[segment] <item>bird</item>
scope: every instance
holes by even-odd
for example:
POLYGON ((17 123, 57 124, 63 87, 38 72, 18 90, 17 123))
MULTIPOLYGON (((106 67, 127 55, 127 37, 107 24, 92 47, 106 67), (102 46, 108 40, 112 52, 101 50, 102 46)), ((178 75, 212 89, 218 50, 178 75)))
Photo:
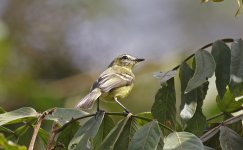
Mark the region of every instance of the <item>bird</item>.
POLYGON ((135 76, 132 70, 135 65, 140 62, 144 61, 146 59, 141 58, 137 58, 131 55, 127 54, 122 54, 115 58, 110 64, 106 70, 102 73, 100 75, 96 81, 93 84, 89 93, 83 98, 80 101, 76 106, 76 108, 79 108, 83 110, 87 110, 92 108, 96 100, 97 102, 97 111, 99 111, 99 101, 100 99, 105 101, 116 102, 123 108, 126 113, 130 113, 126 107, 121 104, 119 100, 124 98, 129 95, 134 85, 135 76))

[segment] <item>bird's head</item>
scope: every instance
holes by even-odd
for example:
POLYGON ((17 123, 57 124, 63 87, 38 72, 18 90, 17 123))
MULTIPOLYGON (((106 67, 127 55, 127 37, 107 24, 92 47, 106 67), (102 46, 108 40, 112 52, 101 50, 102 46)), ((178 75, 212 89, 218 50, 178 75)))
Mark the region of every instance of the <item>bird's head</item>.
POLYGON ((141 58, 137 58, 133 56, 126 54, 122 54, 124 55, 121 55, 117 57, 113 60, 109 66, 110 67, 114 65, 116 65, 129 68, 133 68, 133 66, 139 62, 143 61, 145 60, 141 58))

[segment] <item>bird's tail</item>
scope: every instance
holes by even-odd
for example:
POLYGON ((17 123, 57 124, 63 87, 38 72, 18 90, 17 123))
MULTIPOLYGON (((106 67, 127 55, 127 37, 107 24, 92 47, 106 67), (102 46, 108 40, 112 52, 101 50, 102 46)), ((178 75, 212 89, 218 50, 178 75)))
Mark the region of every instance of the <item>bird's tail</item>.
POLYGON ((76 108, 80 108, 84 110, 91 109, 93 107, 94 103, 98 98, 101 94, 101 90, 98 88, 96 88, 93 90, 87 95, 82 99, 80 101, 77 105, 76 108))

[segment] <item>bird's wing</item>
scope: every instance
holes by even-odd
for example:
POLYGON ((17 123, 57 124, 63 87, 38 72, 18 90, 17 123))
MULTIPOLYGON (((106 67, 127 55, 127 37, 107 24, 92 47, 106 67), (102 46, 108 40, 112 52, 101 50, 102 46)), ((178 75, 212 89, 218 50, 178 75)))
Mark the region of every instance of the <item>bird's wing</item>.
POLYGON ((133 76, 126 73, 120 73, 108 72, 110 73, 105 73, 100 76, 99 78, 94 84, 92 88, 92 89, 96 88, 100 88, 103 92, 108 92, 113 89, 115 88, 124 86, 129 85, 133 82, 134 77, 133 76))

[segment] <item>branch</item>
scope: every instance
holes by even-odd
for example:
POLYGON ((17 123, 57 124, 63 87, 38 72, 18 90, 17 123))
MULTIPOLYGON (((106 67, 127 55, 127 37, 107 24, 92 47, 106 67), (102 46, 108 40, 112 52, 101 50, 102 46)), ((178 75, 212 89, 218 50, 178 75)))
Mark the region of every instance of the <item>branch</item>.
MULTIPOLYGON (((207 123, 208 122, 219 117, 223 116, 225 113, 226 112, 222 112, 220 113, 215 115, 207 119, 207 123)), ((241 107, 233 111, 232 111, 228 113, 233 113, 237 112, 241 110, 243 110, 243 106, 241 106, 241 107)))
POLYGON ((38 132, 40 128, 42 122, 47 115, 53 113, 54 111, 54 109, 51 109, 51 110, 43 112, 39 117, 36 124, 34 128, 34 130, 31 140, 31 142, 30 142, 28 150, 33 150, 34 149, 34 145, 36 140, 36 138, 38 134, 38 132))
POLYGON ((200 137, 201 141, 204 142, 206 141, 215 135, 220 130, 220 126, 232 124, 242 119, 243 119, 243 114, 240 114, 240 115, 232 117, 222 122, 222 123, 215 127, 210 130, 204 134, 200 137))
MULTIPOLYGON (((234 41, 234 40, 230 38, 225 38, 227 39, 222 39, 220 40, 226 43, 230 43, 234 41)), ((213 43, 210 43, 204 46, 197 50, 202 50, 207 48, 213 45, 213 43)), ((195 54, 194 52, 193 54, 192 54, 186 58, 183 62, 185 62, 192 58, 195 54)), ((171 70, 177 70, 180 66, 182 64, 180 64, 176 66, 171 70)))

